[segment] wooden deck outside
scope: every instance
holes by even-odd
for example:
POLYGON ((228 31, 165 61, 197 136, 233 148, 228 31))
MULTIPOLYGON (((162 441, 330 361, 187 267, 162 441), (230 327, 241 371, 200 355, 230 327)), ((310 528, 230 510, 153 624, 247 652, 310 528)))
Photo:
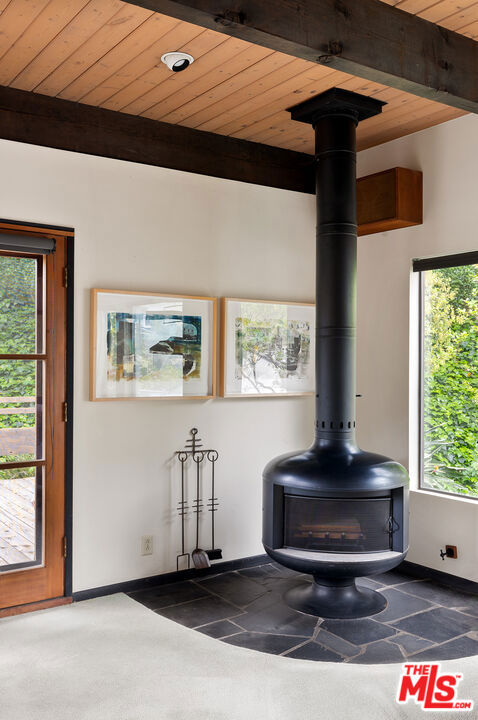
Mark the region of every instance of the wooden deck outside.
POLYGON ((5 569, 4 566, 31 561, 35 559, 35 488, 36 480, 34 476, 26 478, 0 479, 0 568, 5 569))
MULTIPOLYGON (((31 469, 32 477, 7 477, 15 471, 0 471, 0 569, 6 570, 5 566, 32 561, 35 557, 35 510, 36 496, 35 489, 36 483, 35 470, 31 469)), ((0 428, 0 456, 4 462, 31 457, 35 457, 36 441, 35 427, 14 427, 0 428)), ((2 397, 0 399, 0 415, 21 416, 36 413, 35 397, 2 397)))

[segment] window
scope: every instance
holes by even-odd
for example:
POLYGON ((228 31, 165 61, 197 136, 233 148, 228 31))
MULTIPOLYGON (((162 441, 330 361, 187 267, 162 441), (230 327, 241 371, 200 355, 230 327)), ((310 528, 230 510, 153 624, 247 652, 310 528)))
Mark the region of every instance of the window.
POLYGON ((424 489, 464 496, 478 498, 478 252, 414 262, 414 270, 420 272, 421 398, 420 486, 424 489))

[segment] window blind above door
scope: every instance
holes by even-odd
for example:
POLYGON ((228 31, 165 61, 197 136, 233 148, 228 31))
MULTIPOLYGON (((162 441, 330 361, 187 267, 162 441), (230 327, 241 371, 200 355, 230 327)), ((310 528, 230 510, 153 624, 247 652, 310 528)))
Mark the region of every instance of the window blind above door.
POLYGON ((25 252, 37 254, 49 254, 55 251, 56 241, 53 239, 40 236, 29 236, 13 234, 6 234, 0 233, 0 250, 18 252, 25 252))

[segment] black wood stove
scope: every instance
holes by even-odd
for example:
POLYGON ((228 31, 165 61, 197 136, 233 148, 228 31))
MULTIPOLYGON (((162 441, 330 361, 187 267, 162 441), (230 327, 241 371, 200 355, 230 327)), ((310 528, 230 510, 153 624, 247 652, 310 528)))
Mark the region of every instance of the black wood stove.
POLYGON ((292 607, 305 613, 331 618, 351 618, 367 616, 381 611, 387 605, 383 595, 355 584, 355 578, 385 572, 400 563, 408 550, 408 475, 403 466, 386 457, 361 450, 355 441, 356 271, 357 245, 356 198, 356 127, 358 123, 381 112, 382 102, 339 89, 332 89, 291 109, 292 119, 314 125, 316 139, 317 249, 316 432, 314 446, 303 452, 284 455, 270 462, 264 472, 263 542, 266 552, 276 561, 299 572, 312 574, 314 579, 288 591, 284 599, 292 607))

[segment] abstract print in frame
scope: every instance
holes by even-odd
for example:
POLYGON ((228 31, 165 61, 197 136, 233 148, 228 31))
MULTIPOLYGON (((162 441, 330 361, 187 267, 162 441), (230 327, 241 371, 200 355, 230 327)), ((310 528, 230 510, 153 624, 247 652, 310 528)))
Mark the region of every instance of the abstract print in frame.
POLYGON ((216 339, 216 298, 187 296, 91 289, 91 347, 90 400, 97 400, 158 397, 181 398, 209 398, 215 396, 216 339))
POLYGON ((301 395, 314 393, 315 331, 315 304, 228 298, 221 298, 221 396, 228 397, 301 395))

